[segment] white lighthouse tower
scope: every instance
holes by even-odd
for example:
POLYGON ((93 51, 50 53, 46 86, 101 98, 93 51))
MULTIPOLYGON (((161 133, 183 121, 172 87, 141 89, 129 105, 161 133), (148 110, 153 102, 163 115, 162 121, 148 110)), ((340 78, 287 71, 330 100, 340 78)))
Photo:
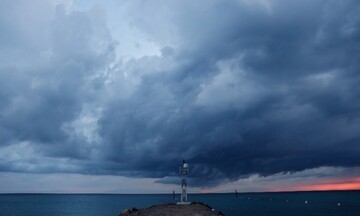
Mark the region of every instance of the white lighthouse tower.
POLYGON ((187 163, 186 163, 184 159, 180 167, 179 172, 180 170, 181 182, 181 199, 179 203, 177 204, 188 204, 187 199, 187 176, 189 172, 189 168, 187 163))

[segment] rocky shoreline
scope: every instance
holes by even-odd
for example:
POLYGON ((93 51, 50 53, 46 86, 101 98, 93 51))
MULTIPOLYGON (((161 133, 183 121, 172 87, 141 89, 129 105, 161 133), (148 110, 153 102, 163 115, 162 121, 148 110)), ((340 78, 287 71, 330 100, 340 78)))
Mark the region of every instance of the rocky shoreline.
POLYGON ((213 208, 206 204, 199 202, 193 202, 188 205, 179 205, 172 203, 163 204, 151 206, 152 207, 142 209, 138 209, 134 208, 130 209, 126 209, 118 215, 121 216, 167 216, 169 215, 176 216, 221 216, 224 214, 223 213, 215 211, 213 208))

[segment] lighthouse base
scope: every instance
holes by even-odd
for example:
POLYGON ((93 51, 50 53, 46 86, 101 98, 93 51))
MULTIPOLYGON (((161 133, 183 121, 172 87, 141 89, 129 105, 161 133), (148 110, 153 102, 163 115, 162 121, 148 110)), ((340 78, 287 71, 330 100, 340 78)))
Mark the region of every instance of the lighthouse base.
POLYGON ((190 205, 192 203, 190 202, 178 202, 175 204, 180 205, 190 205))

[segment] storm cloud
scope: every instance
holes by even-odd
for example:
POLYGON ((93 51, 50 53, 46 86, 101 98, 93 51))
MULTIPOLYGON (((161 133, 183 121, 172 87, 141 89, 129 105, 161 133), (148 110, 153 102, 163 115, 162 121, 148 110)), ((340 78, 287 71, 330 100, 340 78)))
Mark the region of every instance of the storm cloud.
POLYGON ((240 1, 139 1, 112 2, 116 15, 114 19, 106 6, 98 5, 85 9, 69 9, 68 5, 59 1, 3 1, 0 12, 0 171, 34 173, 75 173, 93 175, 117 175, 129 177, 160 178, 160 183, 171 183, 178 170, 179 162, 184 159, 189 160, 193 185, 212 186, 245 178, 252 175, 267 176, 297 172, 322 167, 338 167, 357 170, 360 165, 360 3, 354 0, 336 1, 240 1), (132 56, 124 51, 127 45, 138 51, 146 50, 146 45, 156 47, 156 53, 132 56))

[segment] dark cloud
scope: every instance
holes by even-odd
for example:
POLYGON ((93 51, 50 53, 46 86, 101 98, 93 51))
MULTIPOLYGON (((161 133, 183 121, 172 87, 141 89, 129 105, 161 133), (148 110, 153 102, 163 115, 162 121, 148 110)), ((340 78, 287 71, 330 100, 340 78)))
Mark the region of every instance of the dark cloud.
MULTIPOLYGON (((29 19, 34 28, 38 28, 39 22, 32 23, 32 16, 39 11, 43 19, 51 20, 43 31, 37 33, 41 36, 43 32, 49 32, 47 40, 39 45, 42 49, 28 49, 33 45, 32 40, 23 46, 16 47, 16 55, 12 56, 11 62, 5 61, 6 55, 6 50, 0 55, 5 57, 3 63, 0 67, 1 75, 1 115, 0 132, 2 139, 1 145, 7 145, 25 141, 32 142, 34 146, 43 145, 45 149, 53 149, 49 152, 66 152, 67 145, 72 145, 71 150, 63 156, 73 156, 83 141, 79 139, 74 143, 64 129, 67 123, 72 121, 80 115, 84 103, 91 103, 96 88, 93 84, 98 78, 98 71, 107 66, 113 58, 114 54, 113 49, 114 43, 109 35, 106 35, 106 27, 101 23, 102 17, 96 11, 80 12, 65 14, 63 6, 57 6, 52 14, 44 13, 43 9, 39 4, 29 5, 25 2, 20 2, 18 7, 14 6, 16 3, 8 2, 14 14, 20 13, 21 8, 26 5, 31 12, 24 15, 24 20, 29 19), (29 53, 29 57, 19 55, 24 51, 29 53), (97 16, 98 22, 93 22, 91 16, 97 16), (32 56, 39 58, 33 62, 32 56)), ((22 38, 29 35, 9 31, 19 44, 25 43, 22 38)), ((17 23, 15 27, 25 31, 30 23, 17 23)), ((10 13, 4 20, 9 20, 13 18, 10 13)), ((49 5, 46 9, 52 9, 49 5)), ((49 153, 45 150, 44 154, 49 153)))
MULTIPOLYGON (((19 148, 33 148, 38 157, 57 160, 62 159, 63 166, 51 166, 45 169, 49 172, 76 172, 90 174, 112 174, 128 176, 165 178, 158 181, 164 183, 174 182, 180 160, 185 159, 190 162, 193 185, 214 185, 255 174, 266 176, 284 172, 295 172, 325 166, 353 167, 360 166, 360 152, 359 139, 360 119, 359 62, 359 41, 360 4, 356 1, 227 1, 214 1, 190 3, 186 1, 148 3, 140 1, 133 2, 128 6, 130 11, 137 11, 129 18, 131 25, 157 45, 161 54, 123 61, 114 59, 116 44, 112 38, 102 14, 97 8, 84 12, 67 12, 59 5, 46 19, 52 20, 48 36, 39 49, 33 49, 36 56, 41 56, 44 63, 33 66, 26 64, 31 58, 20 57, 20 66, 11 63, 0 65, 0 137, 1 145, 11 146, 23 141, 19 148), (164 9, 159 9, 157 4, 162 4, 164 9)), ((27 170, 16 165, 17 159, 0 161, 1 170, 27 170)), ((4 32, 16 35, 9 26, 0 25, 4 32)))

